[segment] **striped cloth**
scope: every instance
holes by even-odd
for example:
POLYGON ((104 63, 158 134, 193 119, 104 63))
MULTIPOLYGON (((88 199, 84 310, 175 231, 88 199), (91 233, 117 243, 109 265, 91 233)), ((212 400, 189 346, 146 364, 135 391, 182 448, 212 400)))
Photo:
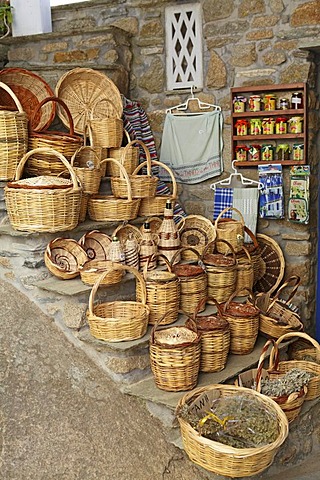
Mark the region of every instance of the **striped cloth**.
MULTIPOLYGON (((222 188, 216 187, 214 193, 214 203, 213 220, 217 220, 216 219, 225 208, 234 206, 233 205, 233 188, 222 188)), ((223 214, 222 218, 232 218, 232 210, 230 210, 223 214)))

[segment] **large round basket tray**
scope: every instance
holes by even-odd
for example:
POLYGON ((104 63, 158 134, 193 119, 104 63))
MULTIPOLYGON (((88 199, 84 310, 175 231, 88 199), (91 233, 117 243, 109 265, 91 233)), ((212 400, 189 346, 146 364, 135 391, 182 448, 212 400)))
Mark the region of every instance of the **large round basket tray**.
POLYGON ((259 269, 256 275, 256 279, 254 287, 254 292, 267 292, 272 293, 278 288, 283 278, 285 267, 285 261, 283 253, 277 242, 271 238, 263 234, 258 233, 256 237, 260 247, 259 269))

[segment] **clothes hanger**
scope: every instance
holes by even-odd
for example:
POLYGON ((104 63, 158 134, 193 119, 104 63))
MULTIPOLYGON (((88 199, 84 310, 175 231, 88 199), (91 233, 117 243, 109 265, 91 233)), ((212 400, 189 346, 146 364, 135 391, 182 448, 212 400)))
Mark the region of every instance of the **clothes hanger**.
POLYGON ((252 180, 245 177, 240 173, 237 170, 234 165, 234 164, 236 160, 232 160, 232 168, 234 171, 228 178, 215 182, 210 185, 211 190, 215 190, 217 186, 229 186, 232 184, 232 180, 237 177, 237 180, 240 180, 242 185, 247 186, 252 185, 256 185, 258 189, 258 190, 262 190, 264 188, 263 184, 259 181, 252 180))
MULTIPOLYGON (((191 86, 190 88, 191 92, 191 96, 184 102, 178 105, 166 109, 166 113, 177 114, 183 114, 178 112, 183 112, 187 110, 189 107, 189 103, 192 101, 196 101, 198 105, 199 110, 204 110, 208 111, 212 108, 217 111, 221 111, 221 107, 213 104, 207 103, 202 101, 198 98, 194 96, 193 89, 194 91, 195 86, 191 86)), ((199 111, 197 112, 187 112, 186 115, 198 115, 202 113, 199 111)))

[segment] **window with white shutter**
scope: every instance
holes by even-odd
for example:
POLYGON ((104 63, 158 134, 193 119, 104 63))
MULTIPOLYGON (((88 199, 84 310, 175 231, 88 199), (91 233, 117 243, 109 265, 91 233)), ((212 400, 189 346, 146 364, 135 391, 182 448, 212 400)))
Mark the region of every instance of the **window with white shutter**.
POLYGON ((166 60, 167 86, 168 90, 188 88, 193 86, 199 88, 203 87, 202 52, 202 35, 201 4, 187 4, 167 7, 165 12, 166 16, 166 60))

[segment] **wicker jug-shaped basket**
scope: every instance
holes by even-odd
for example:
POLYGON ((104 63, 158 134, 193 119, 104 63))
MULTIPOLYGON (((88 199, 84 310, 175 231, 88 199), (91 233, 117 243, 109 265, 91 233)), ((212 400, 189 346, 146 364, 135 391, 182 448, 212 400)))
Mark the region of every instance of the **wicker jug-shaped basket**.
POLYGON ((196 324, 189 319, 184 326, 175 326, 160 328, 160 325, 168 325, 166 317, 172 315, 169 309, 157 322, 152 329, 150 337, 150 344, 149 348, 151 369, 154 376, 156 386, 160 389, 167 391, 178 391, 189 390, 195 387, 197 383, 199 371, 201 350, 200 335, 197 330, 196 324))
POLYGON ((144 269, 145 266, 149 270, 154 270, 157 266, 157 257, 158 249, 157 245, 158 241, 158 236, 151 231, 150 225, 149 221, 144 223, 143 228, 142 235, 139 244, 139 259, 140 269, 144 269))
POLYGON ((253 264, 251 256, 247 248, 243 245, 242 250, 245 254, 245 257, 237 257, 237 278, 236 289, 240 295, 248 289, 252 291, 253 288, 254 276, 253 264))
POLYGON ((0 180, 6 181, 14 178, 17 167, 21 159, 26 153, 28 149, 28 119, 27 115, 24 111, 20 102, 12 90, 7 85, 0 81, 0 90, 5 90, 13 100, 16 106, 17 111, 0 110, 0 180))
MULTIPOLYGON (((225 240, 231 244, 233 248, 236 253, 242 249, 244 242, 244 220, 242 215, 240 211, 234 207, 228 207, 222 210, 215 221, 214 225, 216 230, 216 238, 219 240, 225 240), (231 210, 235 211, 239 216, 241 220, 231 219, 223 219, 222 215, 231 210)), ((226 253, 228 250, 224 244, 220 244, 216 247, 220 253, 226 253)))
POLYGON ((158 250, 161 254, 167 258, 169 262, 172 262, 173 257, 176 264, 181 260, 181 256, 179 252, 181 246, 180 235, 180 231, 183 226, 183 223, 179 226, 175 223, 174 218, 173 207, 171 201, 167 200, 165 208, 163 214, 164 218, 158 230, 158 250))
MULTIPOLYGON (((134 145, 131 141, 131 139, 127 131, 124 128, 124 133, 127 140, 127 144, 131 145, 127 148, 123 147, 115 148, 110 148, 108 152, 109 157, 117 160, 122 164, 129 175, 132 174, 137 167, 139 163, 139 147, 134 145)), ((120 177, 120 171, 116 164, 109 163, 107 167, 107 175, 113 177, 120 177)))

